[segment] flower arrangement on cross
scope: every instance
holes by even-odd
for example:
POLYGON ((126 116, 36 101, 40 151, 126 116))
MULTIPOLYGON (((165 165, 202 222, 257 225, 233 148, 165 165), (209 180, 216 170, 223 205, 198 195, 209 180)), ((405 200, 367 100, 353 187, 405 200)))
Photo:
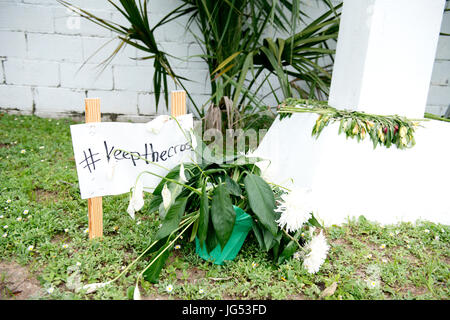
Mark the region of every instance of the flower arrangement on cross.
MULTIPOLYGON (((314 216, 314 202, 311 190, 290 190, 266 180, 257 164, 262 159, 242 154, 229 156, 223 161, 217 161, 204 156, 208 151, 208 147, 192 131, 188 132, 179 126, 190 143, 193 151, 193 157, 182 162, 168 172, 164 177, 149 171, 144 171, 137 177, 135 185, 130 192, 130 199, 127 211, 134 220, 136 211, 142 210, 144 206, 144 187, 140 178, 144 174, 157 175, 161 180, 152 192, 146 214, 157 214, 160 221, 160 227, 153 237, 152 242, 135 261, 134 261, 114 279, 102 284, 91 284, 86 287, 91 292, 115 281, 128 271, 136 262, 146 256, 150 256, 149 262, 137 277, 134 298, 139 299, 138 284, 142 278, 149 282, 156 283, 170 253, 176 247, 176 242, 186 234, 188 241, 196 241, 198 252, 203 249, 210 257, 210 261, 214 263, 218 255, 226 255, 230 246, 239 246, 233 256, 228 256, 224 259, 233 260, 245 238, 246 232, 240 244, 234 238, 239 219, 243 213, 251 222, 250 226, 261 250, 270 253, 275 263, 280 264, 291 258, 302 258, 304 266, 309 273, 316 273, 325 260, 329 249, 327 242, 322 230, 318 233, 314 231, 323 228, 314 216), (309 237, 304 236, 308 230, 309 237)), ((148 130, 159 130, 153 127, 148 130)))

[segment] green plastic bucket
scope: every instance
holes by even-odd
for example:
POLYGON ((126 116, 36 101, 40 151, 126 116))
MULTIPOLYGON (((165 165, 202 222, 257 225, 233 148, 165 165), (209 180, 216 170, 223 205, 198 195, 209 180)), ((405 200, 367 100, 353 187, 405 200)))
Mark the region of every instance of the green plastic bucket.
POLYGON ((236 257, 240 250, 249 232, 252 228, 252 220, 251 216, 246 213, 239 207, 233 206, 236 214, 236 218, 234 227, 230 238, 227 243, 223 249, 218 245, 208 254, 205 244, 201 249, 199 239, 196 237, 196 253, 202 258, 213 263, 218 265, 222 265, 225 260, 231 261, 236 257))

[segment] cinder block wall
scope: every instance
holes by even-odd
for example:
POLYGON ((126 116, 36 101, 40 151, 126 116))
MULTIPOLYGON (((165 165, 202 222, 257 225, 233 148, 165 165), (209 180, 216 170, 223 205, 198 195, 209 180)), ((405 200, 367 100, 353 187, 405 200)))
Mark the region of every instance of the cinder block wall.
MULTIPOLYGON (((129 46, 122 50, 100 75, 98 64, 108 57, 118 43, 111 32, 77 16, 54 0, 0 0, 0 109, 7 109, 11 112, 49 117, 80 116, 84 110, 84 97, 99 97, 102 101, 102 113, 111 115, 113 119, 130 119, 134 121, 144 121, 157 114, 167 113, 164 101, 160 102, 156 112, 152 81, 153 71, 152 60, 141 61, 131 59, 140 57, 144 54, 129 46), (96 55, 92 56, 102 45, 106 45, 96 55), (82 69, 79 67, 87 61, 82 69)), ((428 101, 428 111, 438 114, 443 114, 450 103, 450 37, 441 37, 428 101)), ((162 27, 157 35, 158 42, 165 51, 181 59, 203 53, 191 33, 185 31, 186 20, 179 19, 162 27)), ((199 106, 208 100, 209 86, 207 66, 198 58, 190 61, 171 60, 172 65, 177 73, 194 81, 185 84, 199 106)), ((115 22, 123 22, 121 15, 104 0, 71 0, 73 4, 89 10, 102 17, 115 22)), ((182 2, 176 0, 152 0, 149 4, 150 21, 155 23, 171 10, 182 2)), ((450 13, 445 13, 442 32, 450 33, 450 13)), ((176 89, 171 81, 169 81, 170 90, 176 89)), ((187 106, 194 111, 189 101, 187 106)))
MULTIPOLYGON (((100 97, 102 102, 102 114, 112 113, 115 117, 137 120, 158 114, 167 113, 164 101, 160 102, 156 113, 152 80, 153 72, 153 60, 140 61, 132 59, 145 55, 129 45, 117 55, 101 74, 98 65, 108 57, 118 44, 112 33, 84 19, 78 17, 54 0, 0 0, 0 108, 20 113, 49 117, 75 116, 84 112, 84 97, 100 97), (96 55, 92 56, 102 45, 106 45, 96 55), (87 61, 84 67, 80 70, 80 66, 87 61)), ((158 42, 165 51, 181 58, 202 53, 192 34, 185 32, 184 21, 180 19, 178 23, 167 24, 158 35, 158 42)), ((171 59, 177 73, 195 81, 186 84, 197 103, 204 103, 208 98, 207 66, 199 60, 186 62, 171 59)), ((104 0, 74 0, 70 3, 91 11, 97 15, 115 22, 124 22, 120 14, 104 0)), ((176 0, 151 0, 149 8, 151 21, 155 23, 181 2, 176 0)), ((174 85, 169 81, 170 90, 175 89, 174 85)))

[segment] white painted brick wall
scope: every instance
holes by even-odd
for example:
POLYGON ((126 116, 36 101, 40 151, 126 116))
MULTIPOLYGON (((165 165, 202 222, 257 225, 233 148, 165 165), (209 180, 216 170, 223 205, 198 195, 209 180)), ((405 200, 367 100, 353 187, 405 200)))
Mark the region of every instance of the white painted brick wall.
MULTIPOLYGON (((60 64, 57 62, 10 58, 3 62, 5 75, 6 84, 15 85, 45 86, 54 87, 58 86, 60 84, 59 75, 59 70, 60 64)), ((61 99, 64 96, 60 96, 61 99)))
POLYGON ((85 90, 75 90, 58 87, 59 88, 43 87, 36 87, 34 99, 35 103, 35 113, 38 115, 45 115, 50 114, 56 110, 63 112, 72 112, 70 111, 80 112, 80 113, 84 111, 84 100, 86 97, 85 90), (63 95, 65 99, 56 99, 62 95, 63 95))
MULTIPOLYGON (((0 109, 17 109, 23 113, 32 113, 43 116, 60 117, 84 112, 84 98, 89 97, 100 97, 102 101, 102 113, 119 115, 118 119, 132 119, 138 121, 155 115, 168 113, 162 95, 157 112, 155 105, 152 79, 153 75, 153 60, 133 60, 146 54, 130 46, 125 47, 99 77, 97 65, 106 59, 119 43, 112 33, 86 20, 79 18, 54 0, 0 0, 0 109), (88 60, 86 64, 80 71, 79 67, 88 60), (103 45, 105 46, 92 56, 103 45)), ((187 17, 161 27, 156 36, 158 43, 164 51, 181 59, 170 58, 170 62, 175 72, 194 81, 185 83, 199 107, 208 100, 210 87, 206 65, 200 58, 190 59, 186 61, 188 57, 204 53, 192 34, 185 30, 187 17)), ((440 37, 430 90, 427 111, 442 115, 450 103, 450 37, 440 37)), ((106 19, 121 23, 125 20, 112 6, 103 0, 70 0, 74 4, 88 10, 106 19)), ((149 4, 149 15, 152 26, 182 2, 178 0, 152 0, 149 4)), ((450 13, 446 13, 442 25, 442 32, 450 33, 450 13)), ((311 15, 318 15, 322 9, 314 9, 315 3, 311 1, 306 1, 311 15)), ((169 80, 169 90, 179 89, 169 80)), ((194 111, 190 101, 187 107, 194 111)), ((196 31, 196 26, 192 23, 191 27, 196 31)), ((265 87, 261 93, 269 91, 265 87)), ((276 103, 273 98, 268 103, 276 103)))
POLYGON ((35 60, 65 61, 71 61, 73 62, 82 61, 83 57, 82 49, 82 42, 81 38, 67 35, 31 33, 27 35, 28 45, 28 58, 35 60))
POLYGON ((2 108, 22 110, 28 113, 32 112, 33 105, 32 88, 28 86, 10 86, 2 84, 0 87, 0 92, 1 102, 0 107, 2 108))
POLYGON ((25 34, 24 32, 6 31, 0 31, 0 43, 3 45, 0 45, 0 56, 9 57, 26 58, 27 54, 26 41, 25 34))
POLYGON ((113 77, 112 66, 108 66, 101 72, 97 64, 85 64, 81 70, 82 63, 60 63, 61 87, 75 89, 96 90, 94 89, 113 90, 113 77))

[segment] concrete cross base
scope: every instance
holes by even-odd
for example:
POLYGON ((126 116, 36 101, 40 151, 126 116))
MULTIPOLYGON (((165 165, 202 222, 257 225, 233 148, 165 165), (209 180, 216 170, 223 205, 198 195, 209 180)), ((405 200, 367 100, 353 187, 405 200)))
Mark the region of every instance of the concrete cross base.
POLYGON ((402 221, 414 222, 419 219, 444 224, 450 224, 450 170, 446 169, 450 160, 450 149, 447 144, 450 139, 450 123, 438 121, 423 121, 422 126, 416 130, 415 136, 417 144, 411 149, 400 150, 393 146, 387 150, 383 145, 374 149, 369 137, 359 143, 353 139, 346 139, 345 134, 338 135, 338 123, 332 124, 325 128, 317 140, 311 136, 311 130, 317 118, 317 114, 293 114, 291 118, 276 120, 254 154, 269 160, 259 164, 268 180, 289 188, 307 188, 312 190, 317 210, 316 215, 327 225, 346 223, 348 217, 358 217, 362 214, 369 220, 385 224, 396 223, 402 221))

